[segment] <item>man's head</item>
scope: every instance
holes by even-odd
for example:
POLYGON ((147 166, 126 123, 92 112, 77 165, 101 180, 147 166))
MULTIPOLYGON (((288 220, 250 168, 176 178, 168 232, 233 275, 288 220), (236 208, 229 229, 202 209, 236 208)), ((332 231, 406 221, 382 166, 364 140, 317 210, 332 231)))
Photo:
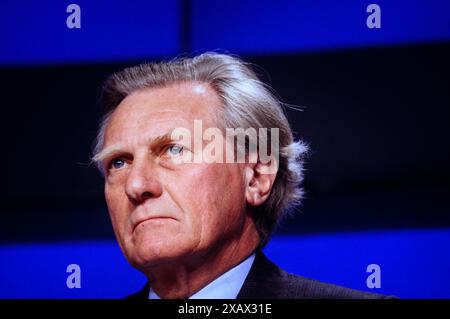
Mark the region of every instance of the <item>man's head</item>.
POLYGON ((163 63, 138 65, 115 74, 105 83, 103 94, 105 113, 98 135, 94 152, 94 160, 105 176, 105 196, 116 236, 125 255, 132 264, 140 269, 168 261, 196 259, 210 253, 238 249, 250 252, 258 245, 264 245, 283 213, 301 200, 302 157, 307 148, 300 142, 295 142, 280 103, 247 65, 237 58, 217 53, 206 53, 191 59, 180 59, 163 63), (179 160, 186 152, 195 153, 191 146, 172 139, 171 131, 181 128, 194 132, 194 120, 202 120, 203 129, 248 128, 279 128, 279 157, 278 170, 267 174, 266 163, 230 163, 184 162, 179 160))

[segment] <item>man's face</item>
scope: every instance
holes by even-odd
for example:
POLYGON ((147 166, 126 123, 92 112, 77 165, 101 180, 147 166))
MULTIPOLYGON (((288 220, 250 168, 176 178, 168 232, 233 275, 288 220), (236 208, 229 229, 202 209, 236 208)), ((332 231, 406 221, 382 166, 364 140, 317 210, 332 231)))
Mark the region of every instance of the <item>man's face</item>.
POLYGON ((190 150, 172 145, 173 141, 158 137, 169 134, 173 128, 181 127, 189 129, 193 135, 194 120, 203 120, 203 129, 217 126, 213 120, 213 114, 218 111, 221 103, 217 95, 209 86, 196 83, 185 83, 167 87, 135 92, 124 99, 113 113, 105 132, 104 149, 114 150, 103 160, 106 169, 105 196, 115 233, 122 250, 131 264, 138 268, 153 266, 163 262, 196 259, 239 236, 245 215, 245 177, 241 164, 213 163, 183 163, 178 160, 181 153, 190 150))

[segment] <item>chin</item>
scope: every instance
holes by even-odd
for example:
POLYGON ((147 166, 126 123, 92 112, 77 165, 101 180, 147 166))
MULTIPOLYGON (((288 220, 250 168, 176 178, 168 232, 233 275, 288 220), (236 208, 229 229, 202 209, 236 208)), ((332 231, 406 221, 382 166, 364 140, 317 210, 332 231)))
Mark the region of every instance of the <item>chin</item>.
POLYGON ((137 269, 142 269, 156 266, 160 264, 177 262, 186 257, 190 250, 178 240, 165 239, 167 240, 145 238, 145 240, 137 240, 130 250, 130 254, 127 253, 130 264, 137 269))

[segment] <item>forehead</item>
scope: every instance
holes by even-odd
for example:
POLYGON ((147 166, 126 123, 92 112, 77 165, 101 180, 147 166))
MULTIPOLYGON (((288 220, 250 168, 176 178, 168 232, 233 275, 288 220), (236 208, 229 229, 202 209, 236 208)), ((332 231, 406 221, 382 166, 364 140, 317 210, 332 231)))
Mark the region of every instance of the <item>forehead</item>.
POLYGON ((192 129, 194 120, 199 119, 203 120, 204 126, 213 126, 214 114, 217 113, 221 103, 219 98, 215 91, 207 84, 189 82, 158 88, 148 89, 134 92, 125 98, 118 106, 112 115, 105 131, 105 145, 115 141, 127 139, 138 134, 154 135, 155 136, 162 134, 176 127, 184 127, 192 129))

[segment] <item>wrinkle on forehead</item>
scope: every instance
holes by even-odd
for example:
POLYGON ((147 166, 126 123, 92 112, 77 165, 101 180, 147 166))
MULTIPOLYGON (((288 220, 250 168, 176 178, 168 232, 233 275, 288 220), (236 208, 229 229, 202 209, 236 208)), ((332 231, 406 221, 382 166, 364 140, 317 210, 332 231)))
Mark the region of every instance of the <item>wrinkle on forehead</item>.
POLYGON ((145 132, 147 136, 152 135, 160 135, 165 129, 176 127, 183 127, 192 130, 193 128, 194 120, 203 120, 203 127, 206 128, 215 123, 215 118, 214 113, 218 111, 221 101, 215 90, 211 88, 208 84, 195 82, 187 82, 163 87, 137 91, 129 95, 121 102, 112 115, 105 133, 105 145, 110 142, 115 143, 133 139, 145 132))
POLYGON ((126 112, 130 107, 137 111, 144 108, 146 112, 157 113, 173 112, 186 113, 190 115, 194 115, 199 117, 207 115, 210 112, 214 112, 217 107, 221 104, 221 100, 215 90, 207 84, 196 82, 189 82, 185 83, 181 83, 168 86, 141 90, 134 92, 126 97, 118 106, 112 116, 120 114, 122 110, 126 112))

